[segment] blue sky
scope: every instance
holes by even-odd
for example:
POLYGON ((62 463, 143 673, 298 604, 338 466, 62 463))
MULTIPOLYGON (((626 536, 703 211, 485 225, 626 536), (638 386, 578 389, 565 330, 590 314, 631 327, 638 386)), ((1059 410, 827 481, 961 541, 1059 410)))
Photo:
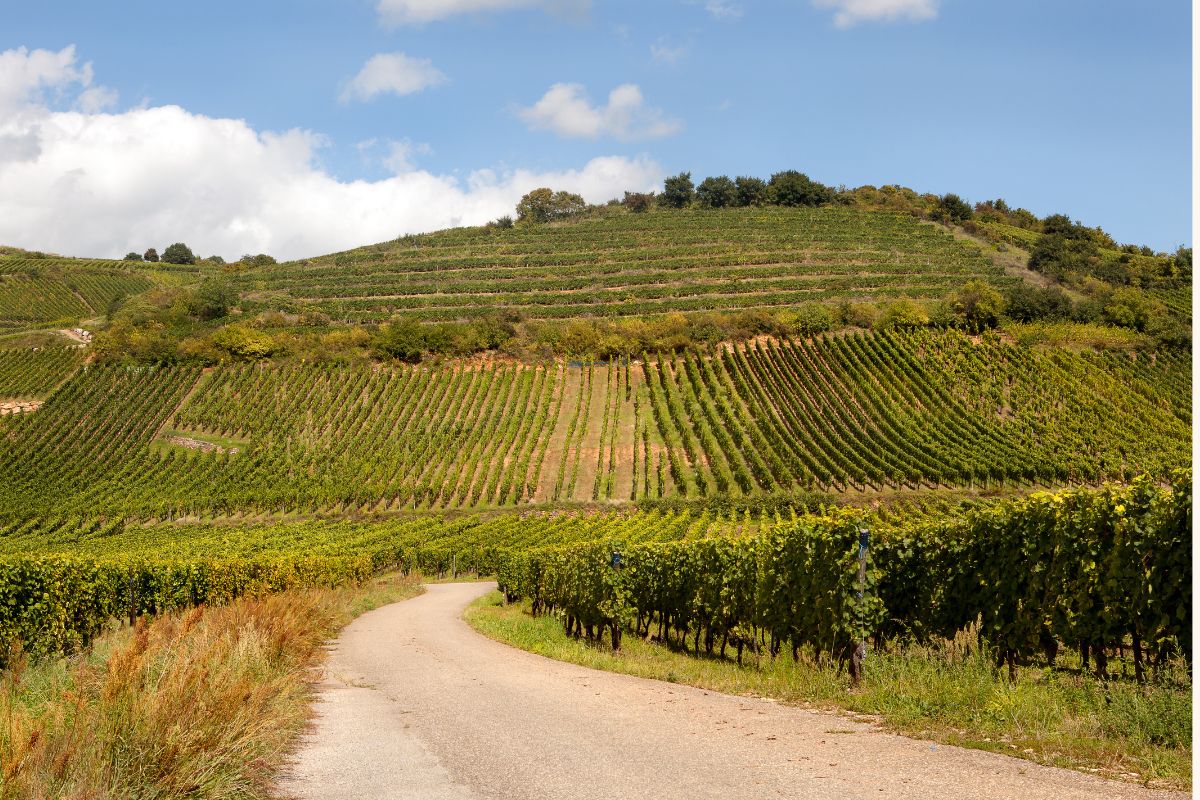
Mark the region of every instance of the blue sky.
POLYGON ((1168 250, 1191 241, 1191 9, 1186 2, 895 0, 660 0, 654 4, 597 0, 410 0, 168 3, 43 2, 7 6, 0 33, 0 111, 5 97, 21 123, 0 124, 0 187, 30 187, 22 213, 0 225, 0 242, 102 255, 158 237, 185 238, 204 250, 273 249, 291 257, 385 238, 404 231, 482 221, 503 212, 530 182, 556 180, 597 200, 651 185, 667 173, 759 175, 794 167, 834 186, 897 183, 936 193, 955 191, 974 201, 998 196, 1042 214, 1062 211, 1126 240, 1168 250), (168 132, 193 148, 141 140, 168 132), (153 175, 168 174, 185 187, 166 193, 153 175), (60 57, 50 66, 33 67, 38 49, 60 57), (111 164, 129 164, 127 181, 104 173, 111 164), (256 185, 288 196, 283 204, 256 185))

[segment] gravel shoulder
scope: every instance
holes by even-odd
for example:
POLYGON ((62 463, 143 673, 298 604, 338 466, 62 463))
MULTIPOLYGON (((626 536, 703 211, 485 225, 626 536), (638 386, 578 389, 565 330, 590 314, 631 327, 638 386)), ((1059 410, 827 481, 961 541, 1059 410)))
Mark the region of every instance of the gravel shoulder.
POLYGON ((460 617, 464 608, 494 584, 431 584, 424 595, 367 613, 348 626, 333 646, 319 690, 314 723, 278 788, 283 797, 328 800, 382 798, 573 798, 798 798, 913 798, 946 797, 1046 799, 1097 798, 1183 798, 1185 794, 1149 790, 987 752, 933 744, 891 734, 834 715, 584 668, 519 651, 476 634, 460 617))

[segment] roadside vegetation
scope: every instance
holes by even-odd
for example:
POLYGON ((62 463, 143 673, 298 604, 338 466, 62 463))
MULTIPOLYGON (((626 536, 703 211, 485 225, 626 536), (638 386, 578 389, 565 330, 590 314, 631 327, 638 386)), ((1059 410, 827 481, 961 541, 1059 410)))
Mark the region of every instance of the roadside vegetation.
MULTIPOLYGON (((540 655, 589 667, 727 693, 770 698, 805 707, 866 716, 891 731, 944 743, 986 750, 1161 788, 1190 789, 1192 696, 1189 669, 1177 662, 1153 685, 1139 685, 1128 679, 1102 681, 1081 670, 1079 663, 1065 660, 1054 670, 1043 666, 1020 667, 1015 681, 1009 681, 974 643, 972 635, 922 647, 910 646, 869 656, 860 685, 851 691, 848 675, 803 653, 795 660, 786 655, 750 658, 741 666, 731 659, 682 652, 679 646, 626 636, 618 653, 604 643, 562 636, 562 623, 552 616, 531 616, 528 601, 505 605, 499 592, 483 597, 468 610, 466 620, 478 631, 494 639, 540 655)), ((830 734, 838 729, 837 717, 830 717, 830 734)), ((1116 667, 1129 672, 1132 666, 1124 662, 1116 667)))
POLYGON ((322 643, 357 614, 420 592, 417 578, 381 577, 360 586, 322 590, 297 590, 260 598, 242 598, 224 606, 196 607, 108 629, 87 652, 66 657, 33 659, 17 651, 10 652, 8 668, 0 673, 0 798, 111 798, 115 800, 192 797, 243 799, 270 797, 273 778, 309 717, 310 686, 322 643))

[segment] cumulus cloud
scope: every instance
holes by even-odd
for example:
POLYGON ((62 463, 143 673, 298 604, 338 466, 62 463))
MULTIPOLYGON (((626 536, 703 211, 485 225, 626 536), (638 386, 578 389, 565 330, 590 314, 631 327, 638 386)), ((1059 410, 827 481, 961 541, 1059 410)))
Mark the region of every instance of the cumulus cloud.
POLYGON ((576 169, 548 173, 521 169, 478 170, 463 178, 411 169, 410 157, 421 145, 384 143, 398 173, 382 180, 340 180, 319 167, 317 156, 328 140, 312 131, 259 132, 241 120, 206 117, 175 106, 137 108, 119 112, 84 111, 80 102, 59 111, 33 96, 46 87, 79 94, 91 80, 68 47, 64 64, 48 72, 41 56, 31 66, 32 52, 10 51, 0 54, 0 83, 12 113, 0 115, 0 243, 77 255, 112 256, 183 240, 199 253, 234 257, 245 252, 267 252, 281 258, 303 257, 389 239, 401 234, 484 222, 511 211, 523 192, 544 185, 579 193, 597 203, 630 190, 649 190, 661 180, 662 170, 648 158, 599 157, 576 169))
POLYGON ((355 77, 347 83, 340 96, 341 103, 347 103, 353 100, 366 101, 384 93, 407 95, 446 82, 446 76, 432 64, 431 60, 410 57, 400 52, 375 55, 369 59, 355 77))
POLYGON ((0 53, 0 114, 15 114, 24 104, 31 102, 46 102, 46 90, 54 89, 59 96, 65 88, 76 86, 89 87, 93 78, 92 63, 78 64, 73 44, 57 52, 41 49, 31 51, 22 47, 0 53))
POLYGON ((814 5, 819 8, 829 8, 835 11, 834 22, 837 27, 844 28, 866 21, 895 21, 900 20, 921 21, 936 18, 938 9, 938 0, 813 0, 814 5))
POLYGON ((607 105, 597 106, 592 104, 583 85, 574 83, 556 83, 532 106, 519 109, 518 114, 532 129, 553 131, 561 136, 576 138, 595 138, 606 135, 622 140, 666 137, 682 130, 682 124, 676 120, 666 118, 659 109, 646 106, 640 88, 634 84, 621 84, 609 93, 607 105))
POLYGON ((589 8, 591 0, 379 0, 377 10, 381 20, 387 25, 413 25, 436 21, 462 14, 497 12, 524 9, 538 9, 565 15, 581 14, 589 8))

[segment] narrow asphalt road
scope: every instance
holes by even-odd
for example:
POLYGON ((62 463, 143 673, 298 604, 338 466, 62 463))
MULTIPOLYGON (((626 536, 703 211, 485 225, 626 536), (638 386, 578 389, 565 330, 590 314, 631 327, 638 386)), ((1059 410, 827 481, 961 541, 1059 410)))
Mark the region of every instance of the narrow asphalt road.
POLYGON ((313 724, 279 790, 284 796, 320 800, 389 798, 522 800, 653 798, 657 799, 738 798, 993 798, 1008 800, 1179 797, 991 753, 939 745, 893 735, 833 715, 594 670, 546 659, 494 642, 474 632, 459 616, 467 604, 493 587, 487 583, 430 585, 426 594, 363 615, 344 630, 329 658, 313 724))

